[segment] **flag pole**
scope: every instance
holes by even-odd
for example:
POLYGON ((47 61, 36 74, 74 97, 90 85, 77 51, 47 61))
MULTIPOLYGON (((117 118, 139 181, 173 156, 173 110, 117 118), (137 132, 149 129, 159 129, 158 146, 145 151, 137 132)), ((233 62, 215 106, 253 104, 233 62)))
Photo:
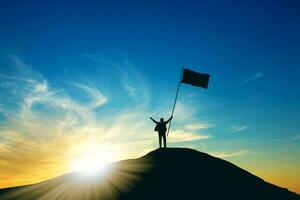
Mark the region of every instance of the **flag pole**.
MULTIPOLYGON (((176 104, 179 91, 180 87, 180 84, 182 79, 183 71, 184 67, 182 67, 182 69, 180 77, 178 84, 175 98, 172 110, 171 116, 173 116, 176 104)), ((170 121, 167 133, 167 137, 169 134, 169 133, 172 121, 172 118, 171 121, 170 121)))

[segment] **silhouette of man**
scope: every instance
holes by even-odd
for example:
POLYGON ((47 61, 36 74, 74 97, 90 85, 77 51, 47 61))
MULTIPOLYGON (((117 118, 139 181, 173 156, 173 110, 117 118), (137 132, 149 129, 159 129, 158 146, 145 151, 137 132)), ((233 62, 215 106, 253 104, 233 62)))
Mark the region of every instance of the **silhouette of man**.
POLYGON ((173 117, 172 115, 167 121, 164 121, 164 118, 160 118, 160 122, 158 122, 151 117, 150 118, 155 124, 156 122, 156 126, 154 130, 158 132, 159 142, 159 148, 161 148, 162 144, 161 145, 162 141, 162 138, 164 143, 164 148, 166 148, 166 132, 167 130, 166 125, 170 122, 173 117))

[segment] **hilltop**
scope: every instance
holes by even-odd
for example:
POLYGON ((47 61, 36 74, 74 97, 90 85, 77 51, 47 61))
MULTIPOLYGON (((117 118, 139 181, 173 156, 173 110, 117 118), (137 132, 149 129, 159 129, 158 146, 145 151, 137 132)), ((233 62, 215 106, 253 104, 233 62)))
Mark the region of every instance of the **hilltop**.
POLYGON ((48 199, 52 200, 59 199, 63 200, 70 199, 74 200, 79 199, 89 200, 108 199, 140 199, 144 200, 151 199, 208 199, 212 200, 229 199, 233 200, 242 199, 246 200, 249 199, 300 200, 300 196, 285 189, 266 182, 262 179, 226 161, 195 150, 182 148, 169 148, 165 149, 158 149, 151 152, 140 158, 121 161, 109 165, 97 177, 84 177, 77 172, 68 174, 36 184, 11 188, 0 189, 0 199, 28 200, 31 199, 48 199))

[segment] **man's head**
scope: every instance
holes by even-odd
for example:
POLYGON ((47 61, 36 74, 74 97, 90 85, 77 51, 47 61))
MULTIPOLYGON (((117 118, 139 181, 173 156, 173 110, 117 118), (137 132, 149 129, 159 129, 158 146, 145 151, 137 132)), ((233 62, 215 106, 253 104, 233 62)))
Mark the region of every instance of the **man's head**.
POLYGON ((160 118, 160 122, 164 122, 164 118, 160 118))

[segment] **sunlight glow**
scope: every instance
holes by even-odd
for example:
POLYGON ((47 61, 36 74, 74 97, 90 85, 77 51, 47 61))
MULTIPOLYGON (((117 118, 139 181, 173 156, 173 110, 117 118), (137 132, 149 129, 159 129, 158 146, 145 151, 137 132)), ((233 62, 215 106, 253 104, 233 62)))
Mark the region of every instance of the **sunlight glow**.
POLYGON ((115 157, 114 152, 109 149, 105 146, 97 144, 92 143, 88 143, 88 145, 84 145, 79 148, 78 151, 80 152, 71 163, 71 171, 77 171, 81 172, 86 175, 93 176, 97 175, 104 172, 107 168, 106 165, 114 161, 115 157))
POLYGON ((82 172, 87 175, 93 175, 97 174, 102 171, 102 170, 107 163, 99 158, 95 156, 86 156, 88 157, 84 157, 80 158, 72 164, 72 171, 78 171, 82 172))

